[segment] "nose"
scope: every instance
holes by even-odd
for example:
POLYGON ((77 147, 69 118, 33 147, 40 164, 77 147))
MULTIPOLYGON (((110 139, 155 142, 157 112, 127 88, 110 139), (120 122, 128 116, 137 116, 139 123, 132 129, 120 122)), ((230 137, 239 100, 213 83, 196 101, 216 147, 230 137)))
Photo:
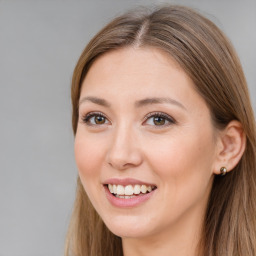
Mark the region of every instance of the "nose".
POLYGON ((109 148, 107 154, 107 161, 109 165, 118 170, 123 170, 136 167, 140 165, 141 164, 143 159, 141 149, 136 138, 134 131, 132 131, 132 129, 127 126, 125 126, 117 128, 115 132, 113 132, 113 136, 110 147, 109 148))

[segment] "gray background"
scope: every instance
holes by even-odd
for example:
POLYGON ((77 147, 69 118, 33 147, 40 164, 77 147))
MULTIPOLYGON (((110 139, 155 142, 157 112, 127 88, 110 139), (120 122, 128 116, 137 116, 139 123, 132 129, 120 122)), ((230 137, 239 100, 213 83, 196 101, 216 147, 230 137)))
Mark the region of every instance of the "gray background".
POLYGON ((239 54, 248 81, 254 108, 256 110, 256 74, 255 70, 256 50, 256 0, 201 0, 173 1, 91 0, 62 1, 38 0, 0 0, 0 154, 0 256, 54 256, 63 255, 64 240, 75 194, 76 172, 73 150, 73 138, 71 125, 70 83, 74 66, 83 48, 90 38, 107 22, 114 16, 136 5, 153 4, 164 2, 185 4, 200 10, 224 30, 233 43, 239 54))

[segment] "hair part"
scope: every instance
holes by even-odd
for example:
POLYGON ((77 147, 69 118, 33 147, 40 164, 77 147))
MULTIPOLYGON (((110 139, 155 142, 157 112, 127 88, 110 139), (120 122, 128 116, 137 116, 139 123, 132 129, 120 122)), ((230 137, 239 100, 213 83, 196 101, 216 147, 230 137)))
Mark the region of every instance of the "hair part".
MULTIPOLYGON (((71 93, 73 110, 72 122, 74 134, 76 133, 78 118, 78 106, 82 82, 94 61, 102 55, 107 52, 125 47, 153 47, 164 51, 180 65, 194 83, 196 90, 204 99, 210 110, 213 123, 217 129, 223 129, 231 120, 238 120, 242 125, 246 138, 246 148, 241 160, 232 172, 228 173, 224 178, 215 176, 205 216, 203 233, 200 245, 201 250, 200 255, 217 256, 236 256, 241 255, 256 256, 256 220, 255 216, 256 208, 255 196, 256 192, 256 140, 255 121, 245 77, 237 54, 226 36, 210 21, 190 8, 179 6, 163 6, 152 11, 146 8, 134 10, 116 18, 102 29, 89 43, 80 57, 73 74, 71 93)), ((104 256, 107 250, 109 256, 122 256, 122 250, 121 239, 110 232, 101 219, 91 204, 78 176, 76 200, 67 238, 66 249, 66 256, 72 255, 79 256, 104 256)))

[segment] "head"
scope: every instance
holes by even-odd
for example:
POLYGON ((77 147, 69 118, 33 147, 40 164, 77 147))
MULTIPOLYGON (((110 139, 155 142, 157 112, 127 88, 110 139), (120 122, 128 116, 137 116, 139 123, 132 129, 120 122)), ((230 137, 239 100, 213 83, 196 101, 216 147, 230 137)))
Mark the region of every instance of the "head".
MULTIPOLYGON (((242 69, 236 54, 228 40, 212 22, 188 8, 175 6, 159 8, 152 12, 145 10, 137 10, 116 18, 95 36, 82 53, 74 72, 72 84, 73 126, 75 137, 75 153, 79 171, 77 198, 73 221, 77 238, 80 243, 75 250, 90 253, 95 255, 105 248, 112 248, 113 255, 121 252, 119 237, 149 236, 161 231, 167 226, 173 227, 188 213, 194 213, 194 218, 202 224, 200 231, 202 250, 208 255, 220 255, 224 252, 231 252, 241 241, 237 233, 244 231, 247 219, 241 217, 247 212, 253 213, 255 209, 255 202, 250 200, 255 192, 255 130, 253 113, 242 69), (103 185, 111 178, 135 178, 155 188, 152 198, 145 203, 146 211, 150 212, 145 219, 145 208, 139 206, 134 209, 117 209, 109 205, 98 192, 105 189, 103 185), (82 121, 95 122, 95 116, 85 115, 97 109, 106 116, 97 116, 103 124, 100 128, 86 126, 82 121), (224 177, 218 176, 221 166, 227 167, 229 173, 224 177), (151 128, 160 122, 161 129, 151 128), (102 236, 108 237, 108 242, 100 240, 102 236), (232 225, 235 221, 239 222, 236 226, 232 225), (203 212, 199 219, 198 212, 203 212), (88 252, 88 247, 95 248, 88 252), (152 110, 159 114, 152 114, 152 110), (241 218, 241 222, 236 221, 241 218)), ((249 255, 253 255, 250 249, 255 238, 252 228, 245 236, 250 237, 241 250, 249 255)))

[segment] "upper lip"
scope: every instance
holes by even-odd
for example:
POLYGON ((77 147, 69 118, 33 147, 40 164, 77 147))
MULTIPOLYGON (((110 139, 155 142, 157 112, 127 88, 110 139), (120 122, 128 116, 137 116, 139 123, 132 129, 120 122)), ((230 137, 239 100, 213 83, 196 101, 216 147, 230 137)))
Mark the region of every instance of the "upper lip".
POLYGON ((155 186, 156 188, 156 185, 151 183, 146 182, 139 180, 131 178, 119 179, 121 178, 111 178, 106 180, 102 183, 105 185, 109 184, 122 185, 124 186, 129 185, 140 185, 155 186))

